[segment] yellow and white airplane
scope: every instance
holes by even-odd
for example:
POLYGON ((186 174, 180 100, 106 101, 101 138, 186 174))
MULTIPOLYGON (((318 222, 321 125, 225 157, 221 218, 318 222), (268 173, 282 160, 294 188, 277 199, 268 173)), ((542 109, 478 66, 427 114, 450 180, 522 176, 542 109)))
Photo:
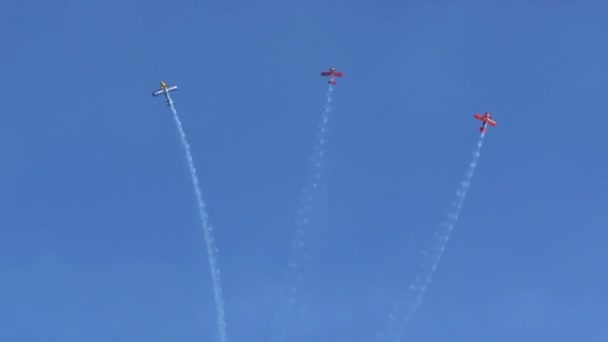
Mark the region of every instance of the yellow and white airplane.
POLYGON ((153 96, 158 96, 162 94, 164 94, 167 101, 166 103, 168 107, 169 106, 173 103, 169 95, 169 92, 177 90, 177 86, 167 86, 167 84, 163 81, 161 81, 160 84, 161 88, 153 92, 153 96))

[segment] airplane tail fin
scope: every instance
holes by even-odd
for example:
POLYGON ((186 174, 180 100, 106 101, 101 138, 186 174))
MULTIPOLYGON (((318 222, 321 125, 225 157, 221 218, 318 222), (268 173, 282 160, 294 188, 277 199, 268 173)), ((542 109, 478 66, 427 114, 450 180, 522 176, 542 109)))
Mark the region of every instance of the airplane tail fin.
POLYGON ((482 127, 480 127, 479 130, 480 132, 485 133, 488 131, 482 127))

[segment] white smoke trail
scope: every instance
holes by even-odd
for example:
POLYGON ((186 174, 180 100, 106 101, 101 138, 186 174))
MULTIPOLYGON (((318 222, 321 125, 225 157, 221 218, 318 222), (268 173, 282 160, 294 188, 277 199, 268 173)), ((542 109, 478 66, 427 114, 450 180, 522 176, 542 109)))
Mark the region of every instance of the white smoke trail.
MULTIPOLYGON (((390 321, 389 326, 389 333, 393 336, 391 340, 397 342, 399 341, 409 322, 421 305, 425 294, 432 281, 433 276, 438 267, 440 260, 459 216, 479 158, 485 134, 482 133, 477 143, 476 149, 464 177, 456 194, 456 200, 451 203, 451 209, 448 213, 447 217, 447 221, 442 224, 444 228, 441 232, 435 233, 439 243, 435 251, 431 253, 423 252, 425 256, 429 257, 430 264, 423 268, 421 274, 417 275, 414 282, 409 287, 409 296, 412 300, 409 306, 403 305, 396 303, 392 313, 389 316, 390 321)), ((376 336, 376 341, 384 340, 379 332, 376 336)))
POLYGON ((306 228, 309 223, 309 218, 317 190, 318 191, 322 173, 322 169, 325 153, 326 137, 330 115, 332 111, 332 106, 331 108, 333 87, 329 84, 326 96, 326 101, 324 110, 318 130, 313 154, 310 161, 309 172, 310 177, 302 192, 299 208, 297 214, 295 235, 293 239, 288 264, 288 270, 285 277, 287 283, 286 290, 283 296, 286 304, 281 306, 274 319, 274 326, 278 331, 278 341, 284 341, 285 337, 285 319, 288 319, 292 312, 292 308, 297 300, 297 293, 298 287, 303 277, 300 269, 307 257, 303 249, 306 236, 306 228))
POLYGON ((208 217, 200 188, 199 182, 196 169, 194 165, 193 158, 191 154, 190 147, 177 112, 170 98, 167 93, 170 107, 172 111, 176 125, 180 134, 182 144, 185 150, 187 160, 190 171, 197 202, 208 256, 208 260, 210 267, 212 283, 217 313, 217 321, 219 332, 220 342, 226 342, 226 326, 224 306, 223 293, 221 285, 219 268, 217 264, 218 256, 217 257, 218 250, 214 242, 212 235, 212 228, 208 221, 208 217))

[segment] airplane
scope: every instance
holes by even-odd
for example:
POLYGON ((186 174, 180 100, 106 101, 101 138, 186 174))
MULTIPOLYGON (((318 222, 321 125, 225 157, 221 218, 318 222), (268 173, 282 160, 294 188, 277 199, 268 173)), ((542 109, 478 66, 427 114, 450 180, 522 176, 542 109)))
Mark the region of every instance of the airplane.
POLYGON ((475 113, 473 117, 483 122, 482 126, 479 128, 480 132, 485 133, 487 132, 486 127, 489 123, 489 125, 495 127, 497 126, 497 122, 495 122, 492 118, 491 113, 487 112, 482 116, 481 114, 475 113))
POLYGON ((333 67, 332 67, 328 70, 330 71, 325 71, 321 72, 321 76, 330 76, 330 81, 329 79, 328 84, 330 84, 335 85, 336 83, 334 76, 337 77, 342 77, 343 75, 343 73, 339 71, 335 71, 337 70, 333 67))
POLYGON ((177 90, 177 86, 167 86, 167 84, 163 81, 161 81, 160 84, 161 88, 157 90, 152 93, 153 96, 158 96, 162 94, 164 94, 167 101, 166 103, 168 107, 169 106, 173 103, 169 95, 169 92, 177 90))

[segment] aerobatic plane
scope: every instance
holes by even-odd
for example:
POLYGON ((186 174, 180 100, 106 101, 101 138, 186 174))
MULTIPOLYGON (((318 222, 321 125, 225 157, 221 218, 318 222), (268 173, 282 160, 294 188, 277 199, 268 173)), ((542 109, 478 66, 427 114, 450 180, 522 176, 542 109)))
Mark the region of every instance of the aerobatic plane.
POLYGON ((474 116, 477 119, 483 122, 482 126, 479 128, 480 132, 485 133, 486 133, 486 126, 489 125, 495 127, 497 126, 497 124, 492 118, 491 113, 487 112, 482 116, 481 114, 475 113, 474 116))
POLYGON ((338 71, 333 67, 332 67, 328 70, 330 71, 325 71, 321 72, 321 76, 330 76, 330 81, 329 79, 328 84, 336 85, 336 82, 334 78, 335 77, 342 77, 343 75, 343 73, 339 71, 338 71))
POLYGON ((170 99, 169 92, 177 90, 177 86, 167 86, 166 82, 161 81, 160 84, 161 88, 153 92, 153 96, 158 96, 162 94, 164 94, 167 101, 167 103, 166 101, 167 106, 173 104, 172 100, 170 99))

